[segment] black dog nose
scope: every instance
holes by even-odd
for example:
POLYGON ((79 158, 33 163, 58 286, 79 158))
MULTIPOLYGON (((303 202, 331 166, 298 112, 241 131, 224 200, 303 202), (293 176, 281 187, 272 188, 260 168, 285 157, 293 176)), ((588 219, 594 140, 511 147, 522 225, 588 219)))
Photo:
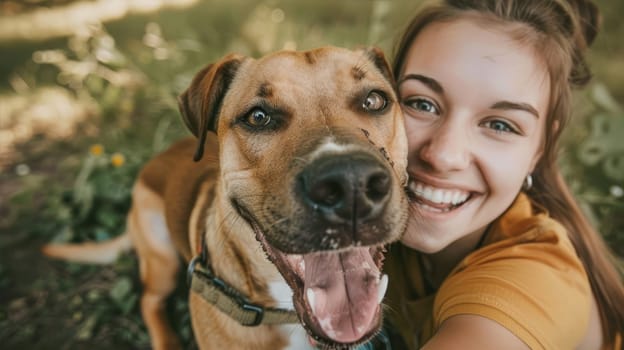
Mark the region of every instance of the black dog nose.
POLYGON ((374 156, 364 154, 356 154, 325 157, 311 163, 301 174, 300 180, 304 201, 315 210, 320 211, 326 220, 332 223, 352 223, 377 217, 384 209, 389 199, 392 180, 388 169, 374 156))

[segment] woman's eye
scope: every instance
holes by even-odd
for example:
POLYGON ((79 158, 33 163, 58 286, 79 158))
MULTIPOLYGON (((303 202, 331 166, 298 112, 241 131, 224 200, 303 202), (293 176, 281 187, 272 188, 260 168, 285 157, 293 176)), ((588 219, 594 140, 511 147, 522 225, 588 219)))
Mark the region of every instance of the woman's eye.
POLYGON ((378 112, 384 110, 388 103, 386 96, 382 93, 377 91, 371 91, 364 100, 362 104, 362 108, 367 111, 378 112))
POLYGON ((482 125, 484 126, 495 131, 497 133, 513 133, 517 134, 518 133, 515 128, 514 128, 508 123, 504 121, 498 120, 489 120, 491 121, 487 121, 482 125))
POLYGON ((261 128, 268 125, 272 121, 272 117, 263 110, 258 107, 250 112, 245 120, 247 124, 253 127, 261 128))
POLYGON ((439 110, 435 104, 431 101, 427 99, 421 98, 414 98, 416 99, 406 100, 403 104, 417 111, 436 114, 439 114, 439 110))

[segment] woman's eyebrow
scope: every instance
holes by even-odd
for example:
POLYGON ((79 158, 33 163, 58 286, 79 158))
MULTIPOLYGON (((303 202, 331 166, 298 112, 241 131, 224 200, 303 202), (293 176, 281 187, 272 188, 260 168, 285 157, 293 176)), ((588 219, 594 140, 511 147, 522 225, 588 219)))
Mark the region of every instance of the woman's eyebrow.
POLYGON ((520 102, 500 101, 495 103, 490 107, 491 109, 508 110, 518 110, 527 112, 533 115, 539 119, 539 114, 535 108, 529 104, 520 102))
POLYGON ((400 80, 398 84, 399 86, 403 83, 408 80, 417 80, 421 82, 435 92, 439 94, 444 94, 444 90, 440 84, 434 79, 420 74, 410 74, 406 75, 400 80))
MULTIPOLYGON (((527 112, 531 114, 537 118, 539 118, 539 114, 536 109, 528 103, 507 101, 500 101, 495 103, 490 107, 491 109, 510 110, 518 110, 527 112)), ((398 84, 399 86, 406 81, 411 80, 415 80, 419 81, 428 87, 435 92, 439 94, 444 94, 444 90, 438 81, 432 78, 419 74, 407 74, 400 80, 398 84)))

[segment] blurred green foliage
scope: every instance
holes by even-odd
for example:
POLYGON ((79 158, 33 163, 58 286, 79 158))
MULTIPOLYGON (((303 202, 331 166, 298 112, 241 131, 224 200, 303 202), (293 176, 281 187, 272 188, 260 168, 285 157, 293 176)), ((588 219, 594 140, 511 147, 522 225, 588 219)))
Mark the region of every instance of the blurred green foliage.
MULTIPOLYGON (((87 344, 91 348, 148 348, 148 339, 138 311, 139 288, 136 258, 124 255, 113 267, 105 268, 77 265, 49 265, 39 257, 34 244, 27 242, 106 240, 124 230, 132 183, 141 165, 152 155, 187 133, 179 119, 176 97, 189 83, 194 73, 202 66, 232 51, 255 56, 283 48, 305 49, 327 45, 353 47, 368 45, 380 46, 391 56, 393 43, 420 1, 399 0, 297 1, 275 0, 210 0, 188 9, 160 11, 147 15, 135 15, 103 25, 95 24, 79 30, 72 37, 37 43, 0 43, 0 94, 27 95, 38 89, 51 86, 65 90, 80 104, 95 106, 96 112, 76 125, 70 139, 51 139, 39 134, 14 147, 15 156, 0 175, 10 197, 9 208, 0 211, 7 214, 0 222, 0 246, 4 256, 0 262, 0 291, 10 302, 0 307, 0 339, 7 339, 15 347, 47 348, 33 339, 47 333, 53 348, 70 347, 87 344), (38 259, 41 270, 26 269, 29 279, 20 278, 12 265, 14 261, 5 254, 7 247, 22 247, 31 251, 31 259, 38 259), (16 237, 24 237, 22 246, 7 238, 8 229, 16 237), (22 311, 25 302, 36 302, 29 312, 22 311), (57 318, 63 319, 63 330, 56 332, 57 318)), ((618 14, 624 13, 624 2, 598 1, 605 15, 604 30, 590 56, 596 75, 595 84, 576 95, 575 117, 565 134, 561 158, 564 174, 584 208, 616 252, 624 257, 624 108, 624 45, 620 40, 624 30, 618 14)), ((193 348, 185 297, 186 292, 183 281, 170 307, 174 324, 187 346, 193 348)))
POLYGON ((560 163, 565 177, 583 208, 594 224, 619 256, 624 256, 624 141, 624 108, 616 100, 604 84, 596 82, 585 91, 576 95, 577 114, 564 136, 560 163))

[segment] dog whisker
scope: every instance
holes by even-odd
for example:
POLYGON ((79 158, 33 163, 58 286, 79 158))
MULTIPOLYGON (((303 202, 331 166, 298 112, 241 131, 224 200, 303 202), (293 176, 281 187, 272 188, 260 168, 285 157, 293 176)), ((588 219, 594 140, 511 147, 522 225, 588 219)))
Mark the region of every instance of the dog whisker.
POLYGON ((270 229, 288 220, 288 218, 284 217, 285 218, 281 218, 270 224, 267 228, 268 229, 270 229))
POLYGON ((308 164, 309 162, 310 161, 302 157, 294 157, 293 159, 293 163, 298 166, 304 166, 308 164))

